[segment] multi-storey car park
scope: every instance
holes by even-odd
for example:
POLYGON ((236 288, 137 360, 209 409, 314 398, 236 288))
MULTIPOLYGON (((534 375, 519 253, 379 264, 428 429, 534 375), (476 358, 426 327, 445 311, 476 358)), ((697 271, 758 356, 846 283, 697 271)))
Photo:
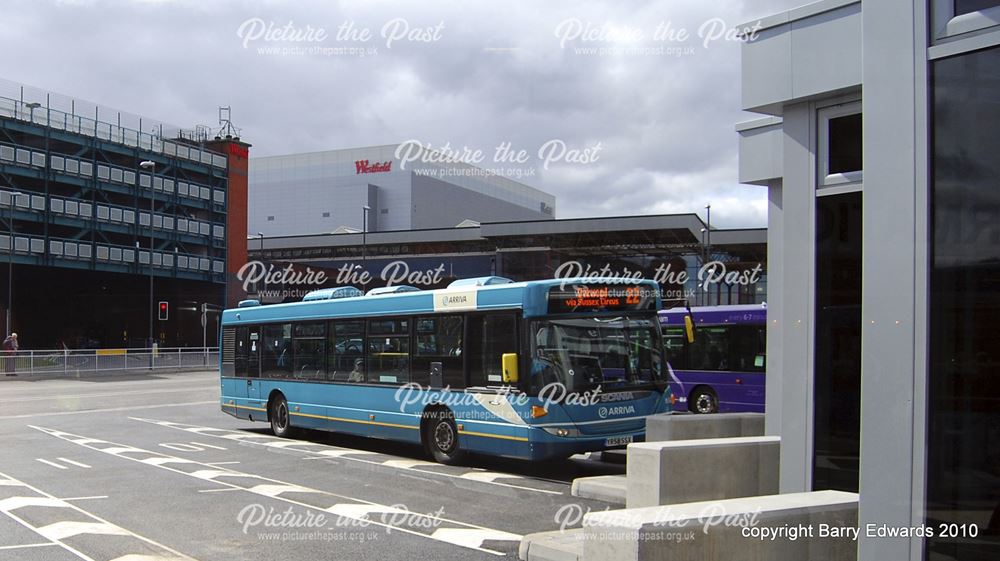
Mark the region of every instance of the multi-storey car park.
POLYGON ((65 111, 47 103, 48 95, 38 101, 0 96, 0 256, 9 268, 0 280, 5 331, 18 331, 23 348, 146 346, 150 335, 159 345, 201 345, 203 337, 202 310, 208 311, 210 345, 215 343, 217 312, 225 304, 227 259, 245 260, 245 236, 238 235, 229 246, 228 226, 235 220, 243 220, 239 232, 245 231, 245 173, 235 181, 229 180, 234 167, 245 166, 248 145, 237 140, 190 134, 165 135, 162 126, 133 129, 109 122, 97 111, 82 116, 74 103, 65 111), (167 302, 166 320, 159 319, 159 302, 167 302))

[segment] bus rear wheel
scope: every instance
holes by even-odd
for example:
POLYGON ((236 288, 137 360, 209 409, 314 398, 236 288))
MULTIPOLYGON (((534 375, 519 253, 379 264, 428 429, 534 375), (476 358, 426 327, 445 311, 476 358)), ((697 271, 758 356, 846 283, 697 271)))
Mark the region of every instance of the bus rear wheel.
POLYGON ((714 391, 710 388, 702 386, 694 389, 691 394, 688 401, 690 411, 697 414, 704 414, 717 413, 719 409, 718 399, 714 391))
POLYGON ((437 462, 448 465, 457 465, 464 459, 465 453, 460 447, 457 427, 452 413, 445 409, 431 411, 430 420, 426 425, 424 437, 425 444, 437 462))
POLYGON ((272 431, 275 436, 284 438, 290 436, 292 430, 287 402, 284 396, 278 395, 271 403, 268 414, 272 431))

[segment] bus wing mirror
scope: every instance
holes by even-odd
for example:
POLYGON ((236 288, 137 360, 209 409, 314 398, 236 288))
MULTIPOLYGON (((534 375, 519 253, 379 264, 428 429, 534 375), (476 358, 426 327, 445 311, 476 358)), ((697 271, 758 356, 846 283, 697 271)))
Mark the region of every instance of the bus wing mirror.
POLYGON ((518 373, 518 355, 515 353, 504 353, 502 356, 502 379, 504 383, 517 383, 519 378, 518 373))

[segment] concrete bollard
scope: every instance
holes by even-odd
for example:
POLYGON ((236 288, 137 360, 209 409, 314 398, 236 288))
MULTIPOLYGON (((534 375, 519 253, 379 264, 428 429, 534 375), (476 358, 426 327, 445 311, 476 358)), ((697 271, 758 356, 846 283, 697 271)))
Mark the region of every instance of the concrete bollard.
POLYGON ((705 439, 710 438, 725 438, 759 436, 764 436, 764 413, 721 413, 704 415, 668 414, 655 415, 647 418, 646 425, 646 442, 705 439))
POLYGON ((778 492, 780 437, 772 436, 748 437, 637 443, 628 445, 628 456, 626 482, 626 506, 633 508, 700 501, 774 494, 778 492))
POLYGON ((583 561, 702 561, 707 559, 757 561, 852 561, 857 559, 857 544, 850 532, 857 530, 858 494, 836 491, 812 492, 712 501, 592 513, 584 517, 583 561), (831 531, 843 532, 838 536, 831 535, 831 531), (772 540, 771 532, 778 534, 772 540))

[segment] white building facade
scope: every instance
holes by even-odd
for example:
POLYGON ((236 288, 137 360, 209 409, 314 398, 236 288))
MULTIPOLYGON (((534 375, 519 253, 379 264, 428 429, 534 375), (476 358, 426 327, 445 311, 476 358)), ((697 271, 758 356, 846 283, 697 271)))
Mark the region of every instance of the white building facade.
POLYGON ((550 194, 464 163, 423 163, 423 157, 413 162, 411 154, 428 152, 416 144, 400 144, 254 158, 250 159, 248 235, 255 236, 260 233, 267 237, 365 230, 367 214, 367 231, 382 231, 453 227, 466 220, 477 222, 552 219, 555 212, 555 198, 550 194))

